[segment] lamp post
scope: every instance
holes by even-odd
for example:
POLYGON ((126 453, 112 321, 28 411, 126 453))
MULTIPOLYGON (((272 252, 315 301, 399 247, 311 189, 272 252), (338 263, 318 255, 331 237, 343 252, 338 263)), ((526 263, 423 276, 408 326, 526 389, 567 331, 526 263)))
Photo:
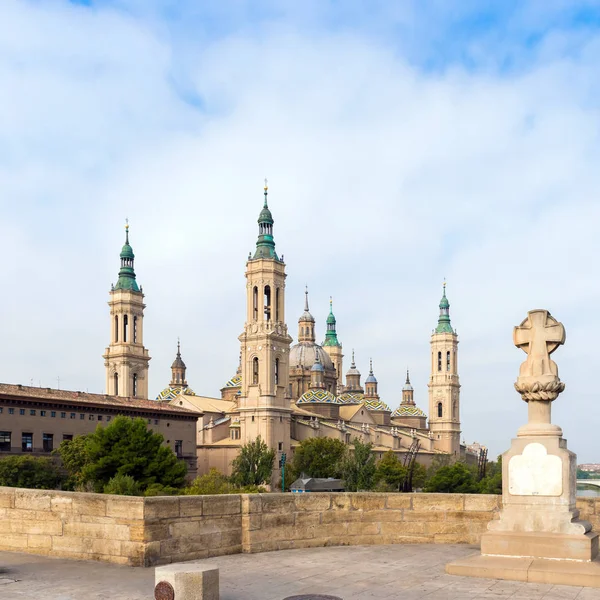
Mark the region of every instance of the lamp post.
POLYGON ((282 452, 279 463, 280 470, 281 468, 282 482, 282 492, 285 492, 285 474, 286 454, 282 452))

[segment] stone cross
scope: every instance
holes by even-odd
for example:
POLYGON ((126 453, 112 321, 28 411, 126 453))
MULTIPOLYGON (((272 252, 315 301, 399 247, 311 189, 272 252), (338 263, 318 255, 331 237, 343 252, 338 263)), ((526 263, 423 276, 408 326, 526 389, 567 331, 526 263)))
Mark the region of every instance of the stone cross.
POLYGON ((539 309, 528 312, 527 318, 518 326, 514 328, 513 338, 515 345, 523 350, 528 355, 527 360, 520 366, 519 378, 534 378, 541 382, 551 381, 558 377, 558 370, 556 364, 550 358, 550 354, 556 350, 560 345, 564 344, 566 336, 564 326, 553 318, 547 310, 539 309))

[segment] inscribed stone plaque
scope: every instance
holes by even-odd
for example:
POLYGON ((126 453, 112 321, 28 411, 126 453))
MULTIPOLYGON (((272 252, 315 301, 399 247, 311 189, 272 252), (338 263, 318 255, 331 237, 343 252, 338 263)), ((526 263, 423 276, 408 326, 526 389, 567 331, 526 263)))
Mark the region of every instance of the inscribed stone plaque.
POLYGON ((522 454, 514 456, 510 459, 508 467, 509 483, 509 491, 510 495, 527 496, 539 495, 544 496, 560 496, 562 492, 562 461, 558 456, 548 455, 545 447, 539 443, 530 443, 524 449, 522 454))

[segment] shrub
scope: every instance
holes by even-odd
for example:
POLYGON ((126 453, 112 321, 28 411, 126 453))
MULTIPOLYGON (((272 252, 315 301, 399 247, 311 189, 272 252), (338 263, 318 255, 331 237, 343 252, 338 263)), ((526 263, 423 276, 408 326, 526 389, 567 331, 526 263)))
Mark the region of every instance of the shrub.
POLYGON ((137 496, 141 495, 139 484, 135 480, 132 476, 118 474, 111 478, 104 487, 103 491, 107 494, 113 494, 129 496, 137 496))
POLYGON ((372 452, 373 445, 370 443, 364 443, 356 438, 353 443, 354 451, 350 453, 343 462, 342 471, 347 491, 364 491, 371 490, 374 485, 374 477, 376 469, 375 462, 375 458, 372 452))
POLYGON ((0 459, 0 486, 17 487, 35 489, 60 489, 65 482, 66 478, 57 465, 52 459, 45 457, 21 456, 8 456, 0 459))
POLYGON ((463 463, 458 462, 456 464, 441 467, 427 482, 425 486, 425 492, 431 492, 454 493, 478 493, 480 487, 472 471, 463 463))

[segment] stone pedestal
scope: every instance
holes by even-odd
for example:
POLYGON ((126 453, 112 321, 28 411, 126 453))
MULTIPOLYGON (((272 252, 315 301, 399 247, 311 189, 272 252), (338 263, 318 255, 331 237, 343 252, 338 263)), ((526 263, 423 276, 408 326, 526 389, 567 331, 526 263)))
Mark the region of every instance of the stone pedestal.
POLYGON ((219 600, 219 573, 218 568, 211 564, 193 563, 177 563, 155 568, 155 597, 166 600, 219 600))
POLYGON ((445 571, 450 574, 558 584, 600 587, 600 563, 595 560, 598 556, 599 536, 591 531, 591 523, 579 519, 579 512, 576 508, 576 455, 569 451, 561 429, 550 422, 550 405, 565 388, 559 379, 556 364, 548 357, 565 339, 564 328, 545 311, 538 310, 529 312, 527 319, 514 331, 515 344, 528 352, 528 360, 523 364, 515 387, 528 404, 528 423, 520 428, 508 451, 503 454, 503 508, 499 520, 490 522, 481 540, 481 554, 448 564, 445 571))

